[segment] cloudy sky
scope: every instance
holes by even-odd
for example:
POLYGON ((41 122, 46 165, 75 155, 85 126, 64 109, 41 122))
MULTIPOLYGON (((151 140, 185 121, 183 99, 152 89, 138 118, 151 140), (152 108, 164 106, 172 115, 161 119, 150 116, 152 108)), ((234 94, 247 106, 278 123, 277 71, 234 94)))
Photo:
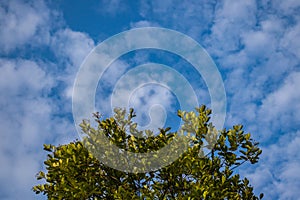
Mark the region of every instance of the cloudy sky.
MULTIPOLYGON (((0 153, 0 199, 46 199, 33 194, 31 187, 36 184, 35 175, 43 166, 43 161, 47 156, 42 150, 43 143, 64 144, 79 138, 74 125, 72 114, 72 91, 77 72, 85 58, 94 47, 115 34, 134 28, 152 26, 172 29, 187 35, 202 45, 214 61, 222 76, 227 97, 226 127, 236 124, 244 124, 245 130, 251 132, 256 140, 260 141, 263 152, 260 162, 254 166, 243 167, 239 172, 250 179, 256 193, 265 192, 265 199, 298 199, 300 195, 300 153, 300 94, 299 90, 300 78, 300 0, 270 0, 224 1, 198 0, 174 1, 168 0, 122 1, 118 0, 84 1, 63 0, 59 1, 27 0, 2 0, 0 4, 0 121, 1 128, 0 153)), ((95 101, 97 109, 104 113, 109 113, 110 104, 116 105, 130 94, 129 104, 136 108, 141 124, 146 127, 153 113, 158 112, 163 117, 152 119, 153 125, 159 126, 163 122, 175 125, 178 121, 172 116, 181 105, 173 90, 154 84, 142 85, 136 80, 151 81, 159 74, 167 82, 182 76, 190 83, 200 104, 210 104, 210 98, 205 82, 190 64, 180 57, 169 52, 150 49, 130 52, 113 62, 105 72, 98 84, 95 101), (151 77, 145 68, 139 71, 134 71, 137 66, 148 62, 154 62, 169 66, 168 70, 154 70, 151 77)), ((136 39, 146 39, 142 35, 136 39)))

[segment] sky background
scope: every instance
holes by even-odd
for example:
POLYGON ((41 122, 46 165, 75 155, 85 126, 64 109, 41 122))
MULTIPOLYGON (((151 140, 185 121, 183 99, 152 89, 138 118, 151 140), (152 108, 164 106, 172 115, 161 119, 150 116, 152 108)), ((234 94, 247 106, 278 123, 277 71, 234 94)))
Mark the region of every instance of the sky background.
MULTIPOLYGON (((120 32, 138 27, 153 26, 172 29, 183 33, 191 37, 204 47, 215 62, 222 76, 227 96, 227 111, 225 127, 230 127, 235 124, 244 124, 245 130, 251 132, 256 140, 260 142, 263 153, 258 164, 245 166, 237 172, 249 178, 257 194, 263 192, 266 199, 299 199, 300 193, 300 111, 300 0, 278 0, 216 1, 212 0, 202 1, 183 0, 122 1, 118 0, 84 1, 61 0, 57 1, 29 0, 24 1, 2 0, 0 4, 0 129, 0 199, 46 199, 42 196, 37 196, 31 191, 31 187, 39 182, 35 180, 35 175, 42 167, 47 154, 42 150, 44 143, 64 144, 79 138, 72 119, 72 88, 78 70, 84 59, 93 48, 104 40, 120 32)), ((97 89, 97 108, 103 109, 108 105, 111 91, 121 75, 138 64, 153 61, 172 66, 180 71, 191 83, 201 103, 209 104, 210 100, 205 83, 185 61, 167 53, 150 50, 129 53, 112 64, 97 89)), ((179 103, 170 91, 160 88, 155 88, 154 92, 145 86, 144 90, 137 90, 135 97, 139 99, 135 105, 138 113, 144 114, 151 104, 158 102, 164 105, 169 113, 174 113, 179 103), (139 104, 143 96, 144 105, 139 104)), ((168 122, 174 124, 173 117, 168 122)))

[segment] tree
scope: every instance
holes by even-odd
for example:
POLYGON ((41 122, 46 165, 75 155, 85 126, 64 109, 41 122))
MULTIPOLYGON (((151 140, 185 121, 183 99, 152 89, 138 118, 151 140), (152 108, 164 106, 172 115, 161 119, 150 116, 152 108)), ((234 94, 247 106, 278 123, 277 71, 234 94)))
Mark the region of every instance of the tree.
MULTIPOLYGON (((169 128, 160 129, 157 135, 150 131, 137 131, 137 124, 133 122, 135 114, 132 108, 127 115, 125 109, 115 109, 114 117, 102 120, 98 112, 93 115, 98 125, 97 129, 92 128, 88 121, 83 121, 80 125, 84 134, 86 134, 82 141, 75 141, 65 145, 44 145, 44 150, 49 152, 47 159, 44 163, 46 167, 47 172, 40 171, 37 175, 37 179, 43 179, 46 183, 34 186, 33 191, 37 194, 42 193, 50 199, 150 199, 249 199, 262 199, 263 193, 256 197, 247 178, 241 178, 239 174, 235 173, 236 168, 247 162, 253 164, 258 162, 259 156, 262 152, 257 143, 251 137, 250 133, 244 133, 242 125, 235 125, 232 129, 217 131, 210 122, 211 110, 203 106, 196 108, 197 113, 178 111, 178 115, 184 122, 181 131, 171 132, 169 128), (185 138, 189 138, 189 142, 184 153, 175 161, 165 167, 142 173, 138 173, 122 171, 109 167, 96 158, 98 154, 93 153, 94 148, 105 144, 98 138, 101 134, 108 138, 110 142, 127 152, 141 153, 155 151, 175 141, 180 132, 184 134, 185 138)), ((114 152, 102 151, 109 158, 114 152)), ((140 166, 147 167, 146 163, 140 166)))

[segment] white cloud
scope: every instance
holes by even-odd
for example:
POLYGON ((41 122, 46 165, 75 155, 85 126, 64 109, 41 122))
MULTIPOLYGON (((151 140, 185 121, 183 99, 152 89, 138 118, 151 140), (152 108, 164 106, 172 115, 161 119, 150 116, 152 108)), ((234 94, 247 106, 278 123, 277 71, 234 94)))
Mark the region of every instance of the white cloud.
MULTIPOLYGON (((217 64, 222 71, 224 70, 225 84, 229 104, 228 111, 227 125, 234 123, 244 123, 248 125, 255 134, 264 134, 264 131, 260 132, 258 127, 263 126, 268 134, 272 133, 269 129, 276 130, 272 124, 281 124, 281 122, 277 123, 276 120, 266 116, 260 110, 260 105, 265 97, 277 90, 279 85, 283 82, 287 75, 295 70, 299 62, 296 57, 290 54, 289 51, 296 53, 298 48, 298 43, 295 39, 298 33, 298 25, 293 25, 276 13, 264 12, 254 1, 238 2, 227 1, 217 6, 216 13, 215 22, 211 29, 213 33, 206 38, 205 46, 208 46, 209 53, 216 58, 217 64), (262 123, 256 124, 260 121, 268 122, 266 127, 262 123), (252 126, 257 128, 252 130, 252 126)), ((294 104, 288 106, 288 112, 295 108, 294 104)))
POLYGON ((244 2, 238 1, 231 0, 227 1, 222 1, 220 7, 219 6, 220 10, 217 13, 217 17, 220 21, 221 17, 223 20, 227 20, 230 22, 235 23, 239 23, 243 22, 244 24, 253 25, 252 22, 254 17, 253 14, 255 13, 256 9, 256 2, 253 0, 244 2))
POLYGON ((159 27, 159 24, 157 23, 145 20, 141 20, 143 21, 134 22, 134 23, 132 22, 130 23, 130 27, 133 28, 150 27, 154 27, 152 26, 159 27))
POLYGON ((12 0, 14 1, 1 1, 0 6, 0 42, 1 48, 0 52, 7 53, 11 51, 21 47, 26 44, 30 45, 45 44, 49 42, 50 33, 49 32, 49 24, 50 10, 46 6, 44 2, 40 0, 32 2, 25 3, 21 1, 12 0))
POLYGON ((0 118, 1 129, 0 152, 1 173, 0 184, 1 185, 3 198, 10 199, 17 199, 21 196, 28 199, 34 198, 30 189, 34 182, 34 174, 38 169, 40 165, 37 159, 41 159, 43 154, 40 151, 36 152, 36 148, 40 149, 44 141, 52 137, 50 134, 53 125, 51 119, 51 113, 53 108, 49 100, 42 96, 44 92, 49 90, 54 84, 53 79, 46 74, 39 66, 36 62, 25 60, 10 60, 0 59, 0 91, 1 95, 0 102, 1 113, 0 118))
POLYGON ((151 19, 152 23, 156 23, 166 28, 172 28, 179 31, 186 33, 190 36, 196 38, 209 29, 214 17, 214 8, 217 3, 210 1, 202 1, 200 2, 196 0, 173 1, 167 0, 163 1, 157 0, 152 1, 141 1, 139 11, 140 15, 147 19, 151 19))
POLYGON ((100 12, 105 14, 116 15, 121 13, 127 10, 128 8, 128 7, 125 2, 124 2, 120 0, 101 0, 97 9, 100 12))
MULTIPOLYGON (((172 102, 172 96, 170 92, 160 84, 157 80, 161 80, 163 82, 172 82, 173 77, 172 74, 162 71, 149 72, 151 71, 149 67, 142 67, 133 68, 130 72, 125 73, 129 65, 123 61, 118 61, 109 67, 109 69, 102 80, 102 88, 109 88, 113 89, 112 94, 108 94, 101 90, 97 99, 99 107, 98 108, 102 113, 109 114, 113 111, 108 108, 120 107, 125 108, 133 107, 137 112, 137 121, 145 125, 147 119, 145 119, 143 115, 149 116, 151 107, 153 107, 152 114, 154 111, 159 111, 163 115, 164 115, 160 108, 162 108, 166 111, 170 110, 172 102), (156 105, 160 105, 159 109, 156 105)), ((148 126, 157 130, 157 126, 164 122, 164 117, 159 119, 153 115, 151 118, 154 125, 148 126)))
POLYGON ((171 108, 173 99, 171 93, 167 89, 154 84, 150 84, 138 88, 132 95, 129 101, 129 106, 135 108, 137 115, 136 120, 139 126, 143 129, 149 129, 153 131, 153 132, 157 132, 158 128, 164 127, 166 118, 166 114, 171 108))
POLYGON ((299 131, 292 133, 287 133, 279 138, 279 140, 277 143, 263 148, 263 153, 259 162, 258 167, 254 170, 250 168, 242 172, 245 176, 249 178, 256 191, 263 192, 265 195, 264 199, 268 200, 271 199, 296 199, 299 197, 300 193, 299 189, 300 185, 300 177, 298 172, 300 165, 300 157, 298 151, 300 144, 300 132, 299 131))
MULTIPOLYGON (((300 115, 299 111, 300 107, 300 93, 298 88, 300 84, 300 72, 294 72, 289 75, 284 82, 282 86, 275 91, 271 93, 262 101, 262 105, 259 111, 258 116, 264 116, 259 119, 263 122, 260 124, 264 124, 271 133, 276 130, 284 130, 293 129, 297 128, 296 124, 299 124, 300 115)), ((267 138, 272 135, 266 135, 267 138)))
POLYGON ((104 85, 104 87, 110 87, 114 86, 114 85, 119 78, 127 71, 130 66, 129 64, 124 61, 120 60, 116 60, 111 64, 105 73, 105 76, 103 77, 101 77, 104 85))
MULTIPOLYGON (((1 126, 0 157, 1 168, 0 173, 0 199, 36 199, 37 197, 31 190, 32 186, 37 184, 35 174, 40 170, 46 155, 42 150, 43 143, 47 143, 62 144, 78 138, 73 123, 65 116, 61 116, 67 112, 71 112, 71 102, 61 94, 62 86, 59 81, 63 81, 70 89, 73 84, 74 79, 78 68, 85 57, 94 46, 93 40, 85 33, 73 31, 68 28, 57 30, 56 18, 43 1, 1 1, 0 6, 0 35, 1 55, 10 55, 11 59, 0 58, 0 122, 1 126), (33 60, 17 58, 24 55, 16 51, 25 52, 25 47, 32 46, 38 49, 46 44, 57 56, 58 63, 51 63, 47 61, 49 55, 44 53, 42 58, 38 57, 33 60), (56 33, 52 36, 50 32, 56 33)), ((62 19, 59 19, 58 25, 63 24, 62 19)))
POLYGON ((256 16, 256 5, 255 1, 251 0, 246 2, 236 1, 224 1, 216 7, 215 16, 213 25, 211 29, 212 32, 210 36, 206 39, 205 43, 210 46, 209 51, 210 51, 219 56, 226 54, 231 51, 235 51, 241 48, 241 38, 242 34, 246 32, 255 25, 256 21, 255 14, 256 16))
POLYGON ((246 54, 250 57, 254 56, 259 58, 259 57, 263 56, 265 57, 269 55, 267 54, 274 53, 273 49, 275 49, 274 44, 275 46, 275 42, 273 37, 266 32, 264 31, 250 31, 248 32, 243 34, 243 38, 245 47, 246 54))
POLYGON ((275 0, 273 1, 269 1, 269 3, 271 3, 273 7, 274 8, 282 15, 290 16, 298 13, 299 11, 300 6, 300 2, 297 0, 287 0, 285 1, 275 0))
POLYGON ((45 157, 45 153, 41 151, 43 143, 52 141, 55 144, 68 142, 76 137, 76 133, 72 124, 68 120, 55 115, 58 113, 58 108, 54 99, 48 98, 48 94, 56 85, 55 78, 45 71, 44 67, 47 63, 40 63, 30 60, 14 59, 0 59, 0 122, 1 126, 0 155, 1 170, 0 175, 1 198, 10 199, 18 199, 21 197, 27 199, 32 199, 35 197, 34 193, 30 190, 33 185, 37 183, 34 176, 39 170, 45 157))
POLYGON ((86 34, 82 32, 74 31, 68 28, 64 29, 62 29, 57 31, 52 38, 51 45, 54 53, 60 58, 66 58, 75 69, 79 67, 82 63, 84 59, 94 47, 95 45, 93 40, 86 34))
POLYGON ((1 94, 4 96, 16 96, 24 94, 28 91, 27 95, 32 95, 31 97, 38 95, 41 90, 47 88, 53 84, 53 80, 46 76, 46 72, 42 70, 36 62, 28 60, 11 60, 1 59, 0 62, 1 69, 0 78, 0 90, 5 92, 1 94))
POLYGON ((284 50, 285 50, 296 56, 299 60, 300 58, 300 41, 297 39, 300 38, 300 19, 297 24, 295 26, 288 28, 288 29, 281 41, 281 45, 283 46, 284 50))
POLYGON ((86 34, 82 32, 74 31, 68 28, 64 29, 61 29, 56 32, 51 39, 51 47, 53 51, 57 57, 61 65, 65 67, 65 69, 62 74, 59 75, 62 80, 67 83, 67 87, 65 91, 65 96, 69 98, 72 96, 73 84, 75 80, 76 74, 79 68, 84 61, 85 57, 88 56, 91 51, 95 46, 94 41, 86 34))

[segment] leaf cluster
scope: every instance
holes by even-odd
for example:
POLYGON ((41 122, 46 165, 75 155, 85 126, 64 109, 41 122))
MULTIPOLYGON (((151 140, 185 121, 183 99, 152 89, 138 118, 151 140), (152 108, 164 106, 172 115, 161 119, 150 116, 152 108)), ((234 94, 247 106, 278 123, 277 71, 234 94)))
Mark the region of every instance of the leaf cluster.
MULTIPOLYGON (((37 175, 37 179, 43 179, 46 183, 34 186, 32 191, 46 195, 50 199, 180 199, 255 199, 262 199, 263 193, 258 197, 254 194, 253 189, 247 178, 242 178, 239 174, 235 173, 235 169, 245 163, 256 164, 262 151, 251 137, 251 133, 244 133, 242 125, 236 125, 231 129, 218 132, 209 121, 211 110, 203 106, 192 112, 179 111, 178 115, 183 121, 182 128, 176 132, 170 132, 171 128, 163 128, 156 134, 149 130, 139 131, 137 125, 132 119, 136 116, 132 108, 127 115, 125 109, 115 109, 114 117, 102 120, 99 113, 94 114, 98 127, 93 129, 87 121, 82 122, 81 127, 86 136, 82 141, 77 141, 64 145, 57 146, 49 145, 44 145, 44 150, 49 152, 47 159, 44 163, 46 167, 47 172, 40 171, 37 175), (116 155, 120 155, 120 151, 138 154, 157 151, 175 141, 178 135, 185 136, 189 142, 184 152, 173 162, 165 167, 141 173, 133 173, 114 169, 99 161, 99 156, 104 156, 108 161, 115 162, 116 155), (118 147, 118 152, 113 150, 107 151, 110 147, 107 142, 118 147), (103 142, 104 137, 108 140, 103 142)), ((127 164, 134 161, 129 157, 124 157, 124 159, 112 164, 127 164)), ((133 165, 142 167, 146 165, 143 160, 133 165)), ((181 142, 170 151, 175 152, 181 142)), ((163 160, 167 158, 170 154, 165 154, 163 160)))

